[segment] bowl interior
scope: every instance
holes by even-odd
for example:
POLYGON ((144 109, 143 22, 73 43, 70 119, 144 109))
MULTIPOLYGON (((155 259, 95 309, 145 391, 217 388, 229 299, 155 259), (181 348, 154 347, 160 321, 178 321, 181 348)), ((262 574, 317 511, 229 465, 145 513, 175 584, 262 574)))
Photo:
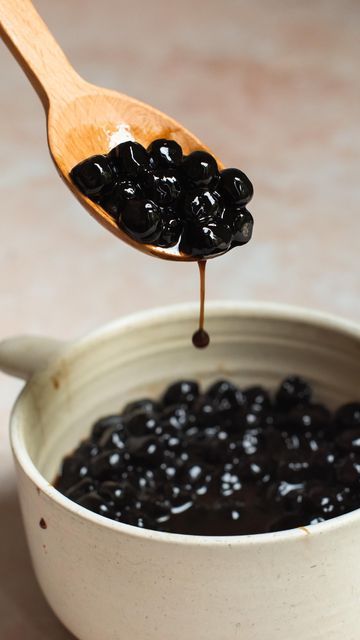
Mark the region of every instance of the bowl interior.
POLYGON ((17 455, 27 455, 47 481, 52 482, 57 474, 62 457, 73 449, 89 432, 92 423, 102 415, 117 412, 129 401, 144 396, 157 398, 168 382, 181 378, 195 378, 205 385, 220 377, 228 378, 244 387, 254 384, 262 384, 271 389, 275 388, 284 376, 294 373, 304 376, 313 386, 316 398, 334 408, 344 402, 359 398, 360 368, 360 332, 345 323, 329 320, 320 315, 265 306, 249 307, 222 305, 208 305, 207 328, 211 337, 211 344, 206 350, 195 350, 191 343, 191 336, 197 321, 197 308, 176 308, 142 314, 119 322, 70 347, 60 360, 35 376, 26 387, 14 412, 12 440, 17 455))

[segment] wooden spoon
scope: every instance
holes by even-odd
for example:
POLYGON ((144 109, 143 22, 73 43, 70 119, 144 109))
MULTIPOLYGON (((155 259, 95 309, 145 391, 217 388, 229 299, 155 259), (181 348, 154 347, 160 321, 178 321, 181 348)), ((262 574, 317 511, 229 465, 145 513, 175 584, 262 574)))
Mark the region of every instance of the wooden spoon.
POLYGON ((169 260, 193 261, 197 259, 180 253, 175 249, 165 249, 136 242, 121 230, 111 216, 81 193, 70 180, 69 173, 76 164, 94 154, 105 153, 124 140, 136 140, 146 147, 156 138, 166 138, 176 140, 182 147, 185 154, 198 149, 209 150, 192 134, 173 119, 154 108, 128 96, 90 84, 77 74, 29 0, 0 0, 0 34, 28 77, 41 99, 47 116, 47 131, 50 153, 60 175, 79 201, 96 220, 122 240, 145 253, 169 260))

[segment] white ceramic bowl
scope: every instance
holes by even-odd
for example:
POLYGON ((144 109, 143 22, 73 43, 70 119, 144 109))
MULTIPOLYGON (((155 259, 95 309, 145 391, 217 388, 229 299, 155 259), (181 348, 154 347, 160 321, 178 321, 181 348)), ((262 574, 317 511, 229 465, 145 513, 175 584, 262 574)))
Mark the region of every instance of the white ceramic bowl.
POLYGON ((246 536, 210 538, 159 533, 140 529, 107 520, 71 502, 51 486, 63 455, 71 450, 87 432, 92 421, 104 413, 120 409, 125 402, 142 395, 156 395, 168 381, 191 376, 207 383, 220 376, 228 377, 242 385, 261 383, 273 389, 284 375, 295 372, 308 378, 318 398, 333 406, 360 396, 360 328, 346 321, 307 311, 275 305, 208 304, 207 326, 211 335, 211 346, 203 351, 195 351, 189 339, 196 324, 197 308, 186 306, 147 312, 117 322, 72 345, 41 338, 16 338, 0 344, 0 368, 29 380, 17 401, 11 420, 11 439, 16 463, 20 498, 27 536, 36 575, 49 604, 64 624, 81 640, 313 640, 360 640, 360 510, 321 524, 279 533, 246 536))

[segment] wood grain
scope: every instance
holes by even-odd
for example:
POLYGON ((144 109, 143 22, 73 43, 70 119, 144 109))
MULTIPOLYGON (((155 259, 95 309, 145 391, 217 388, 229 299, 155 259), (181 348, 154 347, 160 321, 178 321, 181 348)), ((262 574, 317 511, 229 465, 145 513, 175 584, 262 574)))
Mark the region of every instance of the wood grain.
POLYGON ((123 94, 95 86, 81 78, 72 67, 61 49, 29 0, 0 0, 0 34, 30 80, 41 99, 47 116, 47 130, 50 153, 61 177, 84 207, 98 222, 125 242, 145 253, 168 260, 195 261, 193 257, 180 254, 176 251, 137 243, 120 229, 110 215, 78 191, 70 179, 69 172, 80 161, 96 153, 105 153, 118 143, 130 139, 135 140, 146 146, 156 138, 174 139, 181 145, 185 154, 197 149, 209 150, 200 140, 172 118, 152 107, 123 94))

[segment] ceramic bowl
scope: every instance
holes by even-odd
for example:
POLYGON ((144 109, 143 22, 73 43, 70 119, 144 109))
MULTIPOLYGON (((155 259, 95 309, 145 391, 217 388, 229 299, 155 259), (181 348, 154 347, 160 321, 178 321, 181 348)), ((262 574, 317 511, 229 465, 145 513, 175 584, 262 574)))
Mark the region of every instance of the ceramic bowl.
POLYGON ((333 406, 360 397, 360 328, 344 320, 309 311, 273 305, 220 303, 207 305, 207 327, 212 338, 209 349, 194 351, 190 338, 196 325, 197 307, 184 306, 146 312, 120 320, 74 343, 66 344, 44 338, 19 337, 0 344, 0 368, 28 380, 16 404, 11 419, 11 439, 17 470, 19 493, 27 537, 35 572, 47 601, 64 625, 81 640, 360 640, 360 510, 320 524, 277 533, 231 537, 184 536, 143 530, 106 519, 71 502, 51 486, 63 455, 72 450, 87 433, 92 422, 101 415, 119 410, 126 402, 144 395, 156 396, 168 382, 184 377, 196 378, 205 384, 224 376, 244 386, 259 383, 274 389, 284 375, 295 372, 309 379, 319 400, 333 406))

